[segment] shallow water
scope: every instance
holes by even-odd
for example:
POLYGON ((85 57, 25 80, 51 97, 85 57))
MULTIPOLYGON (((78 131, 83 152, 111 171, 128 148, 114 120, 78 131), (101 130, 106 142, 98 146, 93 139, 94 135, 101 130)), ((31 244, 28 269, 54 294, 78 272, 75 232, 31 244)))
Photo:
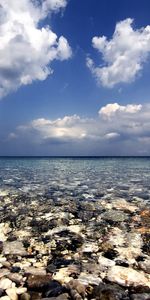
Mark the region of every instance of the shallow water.
MULTIPOLYGON (((58 300, 87 300, 96 299, 141 300, 150 298, 150 237, 150 158, 0 158, 0 278, 0 285, 9 278, 14 288, 13 292, 17 297, 18 288, 23 287, 22 294, 26 291, 28 298, 18 298, 20 299, 55 299, 46 297, 53 296, 58 300), (17 289, 15 284, 17 279, 17 289)), ((6 296, 7 292, 6 288, 3 284, 2 295, 6 296)))
POLYGON ((69 196, 73 197, 75 199, 87 199, 92 200, 104 197, 123 197, 128 200, 132 200, 134 196, 139 197, 149 202, 150 196, 150 158, 0 158, 0 189, 9 189, 10 193, 18 192, 36 196, 36 195, 56 197, 69 196))

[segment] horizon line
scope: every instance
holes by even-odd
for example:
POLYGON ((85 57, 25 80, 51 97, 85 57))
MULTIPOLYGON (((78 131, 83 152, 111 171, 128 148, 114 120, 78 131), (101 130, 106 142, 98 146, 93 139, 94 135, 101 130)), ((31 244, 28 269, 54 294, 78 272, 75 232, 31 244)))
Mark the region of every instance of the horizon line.
POLYGON ((150 155, 142 156, 144 155, 0 155, 0 159, 3 158, 150 158, 150 155))

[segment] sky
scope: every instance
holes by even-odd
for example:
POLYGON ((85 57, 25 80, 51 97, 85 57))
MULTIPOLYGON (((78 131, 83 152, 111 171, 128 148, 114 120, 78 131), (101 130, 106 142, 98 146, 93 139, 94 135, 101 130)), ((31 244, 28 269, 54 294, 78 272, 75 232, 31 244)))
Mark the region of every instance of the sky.
POLYGON ((150 0, 144 0, 110 0, 0 0, 0 156, 7 156, 91 156, 150 156, 150 0))

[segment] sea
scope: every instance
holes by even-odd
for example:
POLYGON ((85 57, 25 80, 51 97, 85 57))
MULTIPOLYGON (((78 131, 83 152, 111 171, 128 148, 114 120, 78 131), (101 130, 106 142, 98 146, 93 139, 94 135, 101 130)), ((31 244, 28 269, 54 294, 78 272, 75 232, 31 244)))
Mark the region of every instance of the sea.
POLYGON ((75 200, 85 200, 93 201, 105 198, 113 199, 116 197, 124 198, 130 202, 134 197, 138 197, 149 203, 150 199, 150 157, 0 157, 0 193, 4 191, 9 191, 9 195, 16 193, 19 194, 24 194, 33 197, 50 197, 55 200, 59 198, 70 197, 75 200))
POLYGON ((120 300, 135 299, 150 299, 150 283, 149 279, 150 263, 150 157, 0 157, 0 260, 1 264, 0 273, 2 277, 0 281, 2 288, 2 282, 10 280, 4 277, 8 275, 11 280, 16 282, 29 296, 20 299, 49 299, 116 299, 120 300))

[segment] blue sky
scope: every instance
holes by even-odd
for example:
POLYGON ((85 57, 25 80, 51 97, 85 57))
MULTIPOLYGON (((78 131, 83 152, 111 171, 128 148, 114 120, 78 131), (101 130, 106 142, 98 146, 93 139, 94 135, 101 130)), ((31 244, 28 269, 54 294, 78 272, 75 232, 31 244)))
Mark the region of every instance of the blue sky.
POLYGON ((0 37, 1 41, 0 60, 0 155, 150 155, 150 87, 149 83, 150 73, 150 2, 146 0, 141 1, 97 0, 45 0, 41 1, 21 0, 14 0, 10 6, 9 0, 0 0, 1 8, 0 37))

